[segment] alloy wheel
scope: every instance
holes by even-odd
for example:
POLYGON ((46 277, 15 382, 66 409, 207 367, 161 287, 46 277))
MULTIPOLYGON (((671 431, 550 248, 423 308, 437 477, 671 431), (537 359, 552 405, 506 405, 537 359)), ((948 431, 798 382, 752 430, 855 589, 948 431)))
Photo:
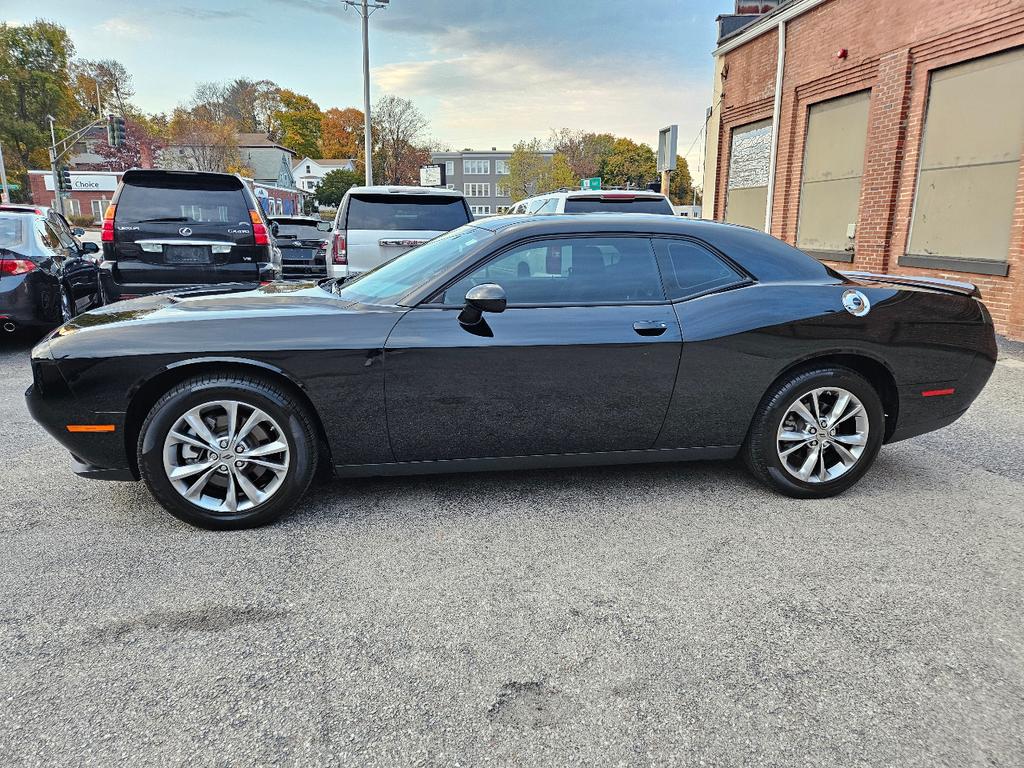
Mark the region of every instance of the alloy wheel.
POLYGON ((236 400, 217 400, 194 407, 177 419, 165 438, 163 454, 164 471, 172 486, 186 501, 211 511, 232 514, 246 511, 267 501, 281 488, 290 464, 290 452, 285 433, 271 416, 254 406, 236 400))
POLYGON ((833 387, 815 388, 800 396, 790 405, 782 419, 777 434, 778 457, 788 473, 804 483, 823 483, 832 481, 847 473, 857 464, 867 445, 870 421, 863 404, 854 394, 845 389, 833 387))

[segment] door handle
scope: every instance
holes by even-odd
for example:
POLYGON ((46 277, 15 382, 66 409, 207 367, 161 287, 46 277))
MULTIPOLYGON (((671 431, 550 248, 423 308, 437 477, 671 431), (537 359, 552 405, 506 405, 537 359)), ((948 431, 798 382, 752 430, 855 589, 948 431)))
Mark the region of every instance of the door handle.
POLYGON ((638 335, 645 336, 661 336, 667 329, 667 323, 656 321, 638 321, 633 323, 633 328, 638 335))

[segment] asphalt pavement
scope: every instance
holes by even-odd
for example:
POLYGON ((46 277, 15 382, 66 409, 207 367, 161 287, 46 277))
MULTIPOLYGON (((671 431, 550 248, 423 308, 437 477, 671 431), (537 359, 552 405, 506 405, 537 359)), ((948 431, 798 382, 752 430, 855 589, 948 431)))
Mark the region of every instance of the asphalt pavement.
POLYGON ((0 765, 379 766, 429 765, 1024 766, 1024 348, 1006 344, 991 383, 965 418, 941 432, 883 448, 875 469, 840 499, 794 502, 758 486, 737 464, 718 463, 334 482, 309 495, 299 511, 274 527, 226 534, 191 529, 161 510, 141 485, 84 481, 71 473, 64 453, 29 417, 21 395, 30 382, 27 342, 0 341, 0 765))

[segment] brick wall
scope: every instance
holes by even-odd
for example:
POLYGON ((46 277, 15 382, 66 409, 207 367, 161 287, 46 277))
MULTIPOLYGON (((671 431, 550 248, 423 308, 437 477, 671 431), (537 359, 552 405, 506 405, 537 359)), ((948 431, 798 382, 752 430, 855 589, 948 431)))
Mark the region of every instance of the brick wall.
MULTIPOLYGON (((1019 179, 1006 277, 898 265, 899 256, 906 251, 917 179, 917 163, 924 123, 929 77, 932 70, 1024 44, 1024 4, 1019 0, 931 0, 927 3, 880 0, 832 0, 788 22, 771 233, 794 244, 798 225, 800 185, 808 110, 813 103, 868 89, 872 90, 853 268, 965 280, 978 284, 1000 332, 1024 340, 1024 184, 1024 161, 1019 179), (846 60, 835 56, 840 47, 849 50, 846 60)), ((723 82, 714 207, 714 218, 724 218, 731 130, 749 122, 772 117, 778 36, 774 29, 725 54, 726 77, 723 82)), ((852 268, 849 263, 836 263, 836 268, 852 268)), ((1006 98, 1024 98, 1021 91, 1006 98)))
MULTIPOLYGON (((98 192, 86 191, 75 191, 69 194, 64 194, 65 201, 70 197, 79 203, 81 215, 92 215, 92 200, 109 201, 114 197, 114 191, 102 191, 98 192)), ((53 191, 45 190, 45 176, 33 173, 29 175, 29 186, 33 203, 43 206, 52 206, 55 196, 53 191)), ((71 214, 70 208, 65 213, 71 214)))

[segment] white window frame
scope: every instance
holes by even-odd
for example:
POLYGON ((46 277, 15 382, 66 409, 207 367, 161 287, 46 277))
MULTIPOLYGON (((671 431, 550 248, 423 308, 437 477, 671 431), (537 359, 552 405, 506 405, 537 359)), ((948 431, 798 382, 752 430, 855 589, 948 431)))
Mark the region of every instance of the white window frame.
POLYGON ((455 160, 446 160, 445 163, 446 176, 450 176, 454 175, 455 171, 455 160))
POLYGON ((490 175, 490 159, 471 158, 463 160, 463 175, 490 175))
POLYGON ((491 205, 471 205, 470 208, 471 212, 475 215, 484 214, 491 214, 491 205))
POLYGON ((495 175, 508 175, 510 172, 509 163, 511 162, 507 159, 497 159, 495 162, 495 175))
POLYGON ((472 197, 477 198, 482 197, 487 198, 491 197, 491 184, 483 182, 472 182, 470 183, 464 183, 464 195, 468 198, 472 197))
POLYGON ((509 184, 505 183, 499 182, 495 184, 495 189, 494 196, 501 198, 507 198, 511 197, 509 184))

